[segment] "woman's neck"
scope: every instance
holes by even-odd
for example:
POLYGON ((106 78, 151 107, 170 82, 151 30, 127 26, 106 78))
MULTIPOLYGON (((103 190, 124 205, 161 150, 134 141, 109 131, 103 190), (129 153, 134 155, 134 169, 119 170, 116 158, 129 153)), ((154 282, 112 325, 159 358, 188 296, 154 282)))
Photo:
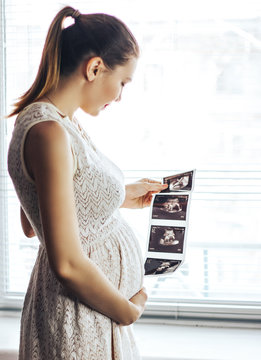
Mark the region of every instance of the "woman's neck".
POLYGON ((74 112, 79 108, 80 102, 80 95, 81 97, 80 90, 79 81, 75 77, 71 78, 61 79, 56 89, 51 91, 44 96, 42 100, 50 103, 56 107, 60 112, 61 116, 68 116, 72 121, 74 112))

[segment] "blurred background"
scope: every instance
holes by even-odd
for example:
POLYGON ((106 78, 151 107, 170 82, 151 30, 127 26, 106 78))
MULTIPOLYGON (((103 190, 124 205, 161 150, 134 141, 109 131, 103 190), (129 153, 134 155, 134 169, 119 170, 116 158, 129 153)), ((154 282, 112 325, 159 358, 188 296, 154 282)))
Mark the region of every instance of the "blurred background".
MULTIPOLYGON (((195 189, 192 196, 187 241, 186 261, 174 275, 146 279, 150 302, 164 303, 168 302, 195 303, 241 304, 251 306, 260 305, 261 259, 261 235, 260 218, 261 196, 261 66, 261 2, 248 0, 235 1, 153 0, 103 0, 73 1, 69 4, 82 12, 105 12, 119 17, 130 27, 141 47, 141 55, 133 81, 124 88, 121 102, 108 107, 99 117, 93 118, 79 111, 76 115, 97 146, 124 171, 127 183, 143 177, 149 177, 160 180, 165 176, 184 171, 196 169, 195 189)), ((9 112, 15 99, 27 90, 32 83, 37 71, 45 38, 50 22, 61 7, 68 4, 53 0, 4 0, 2 8, 2 48, 1 52, 2 90, 2 112, 9 112)), ((6 154, 13 127, 13 119, 2 120, 1 134, 1 168, 0 199, 1 203, 0 254, 0 291, 1 303, 8 307, 21 306, 38 248, 38 238, 27 239, 22 233, 19 218, 19 204, 6 171, 6 154)), ((122 210, 123 214, 132 225, 139 239, 142 250, 145 256, 149 222, 149 209, 139 210, 122 210)))

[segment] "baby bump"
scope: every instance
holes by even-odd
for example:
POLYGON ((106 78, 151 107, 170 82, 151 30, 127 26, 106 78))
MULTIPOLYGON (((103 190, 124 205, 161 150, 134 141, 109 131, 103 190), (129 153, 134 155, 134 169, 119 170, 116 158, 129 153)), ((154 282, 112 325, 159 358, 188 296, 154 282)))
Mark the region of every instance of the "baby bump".
POLYGON ((115 228, 113 232, 104 237, 103 244, 99 243, 98 247, 91 249, 90 258, 99 266, 106 276, 121 292, 124 295, 128 298, 132 297, 142 287, 143 281, 143 272, 144 274, 142 256, 138 242, 135 236, 127 224, 121 221, 115 228))

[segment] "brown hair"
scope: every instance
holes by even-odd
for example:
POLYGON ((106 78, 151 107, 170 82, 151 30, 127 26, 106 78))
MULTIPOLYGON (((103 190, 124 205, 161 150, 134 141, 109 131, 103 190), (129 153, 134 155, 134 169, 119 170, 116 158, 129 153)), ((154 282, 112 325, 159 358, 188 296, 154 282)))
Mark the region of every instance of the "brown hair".
POLYGON ((94 56, 99 56, 103 59, 105 66, 112 70, 118 65, 124 65, 132 56, 139 57, 139 48, 137 42, 132 34, 125 24, 120 20, 113 16, 105 14, 81 14, 72 7, 66 6, 58 12, 52 22, 48 31, 37 75, 31 87, 19 99, 14 105, 14 110, 10 113, 8 117, 16 115, 31 103, 37 100, 45 95, 57 86, 61 76, 67 76, 73 73, 83 60, 87 60, 94 56), (64 19, 70 16, 75 19, 74 24, 66 28, 63 28, 64 19))

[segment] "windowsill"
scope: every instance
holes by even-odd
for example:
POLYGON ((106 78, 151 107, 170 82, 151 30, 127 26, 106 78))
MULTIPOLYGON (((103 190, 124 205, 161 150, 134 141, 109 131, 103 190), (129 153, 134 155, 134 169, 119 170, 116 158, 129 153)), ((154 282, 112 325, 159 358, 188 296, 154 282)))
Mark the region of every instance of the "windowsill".
MULTIPOLYGON (((134 325, 135 334, 142 355, 144 360, 247 360, 260 360, 261 356, 261 329, 222 328, 175 325, 152 324, 141 321, 134 325)), ((0 351, 17 351, 19 342, 19 330, 20 316, 10 316, 1 316, 0 327, 0 351)))
POLYGON ((179 325, 145 324, 140 323, 135 325, 135 332, 137 341, 144 360, 247 360, 261 360, 261 329, 218 328, 212 327, 203 327, 179 325))

